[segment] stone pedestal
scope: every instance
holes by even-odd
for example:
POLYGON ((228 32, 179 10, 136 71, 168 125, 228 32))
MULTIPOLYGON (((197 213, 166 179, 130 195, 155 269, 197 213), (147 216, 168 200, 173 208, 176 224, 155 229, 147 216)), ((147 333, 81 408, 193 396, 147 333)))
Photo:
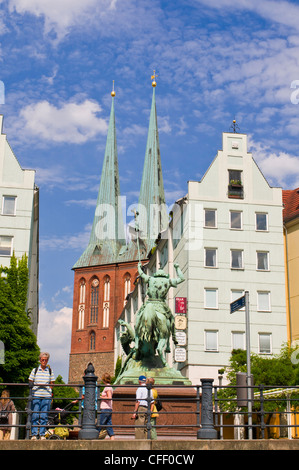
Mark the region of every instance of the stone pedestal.
MULTIPOLYGON (((183 386, 158 386, 157 384, 156 388, 163 405, 163 409, 159 413, 156 423, 157 427, 157 432, 158 436, 175 435, 195 435, 198 430, 197 423, 199 423, 199 405, 197 402, 197 393, 196 388, 183 386)), ((134 435, 134 421, 131 419, 134 409, 137 386, 119 386, 115 388, 113 396, 113 419, 112 419, 114 430, 116 434, 134 435)))

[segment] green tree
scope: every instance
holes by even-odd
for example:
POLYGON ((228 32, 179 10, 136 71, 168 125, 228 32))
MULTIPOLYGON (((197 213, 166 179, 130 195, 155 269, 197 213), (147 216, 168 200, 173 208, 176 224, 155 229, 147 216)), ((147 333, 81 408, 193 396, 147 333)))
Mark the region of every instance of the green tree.
POLYGON ((30 327, 30 322, 26 310, 28 283, 29 278, 27 257, 23 256, 18 262, 14 254, 11 258, 10 267, 6 268, 0 267, 0 340, 4 347, 4 363, 0 365, 0 382, 9 383, 24 383, 28 382, 28 377, 33 367, 37 365, 40 351, 35 336, 30 327))
MULTIPOLYGON (((280 387, 293 387, 298 383, 299 371, 299 367, 292 359, 293 348, 286 344, 282 348, 279 354, 270 357, 266 357, 255 354, 251 354, 250 358, 251 364, 251 371, 255 388, 254 391, 257 392, 259 386, 263 386, 264 390, 276 389, 280 387)), ((237 405, 236 400, 236 377, 238 372, 247 372, 247 358, 245 350, 238 349, 232 351, 229 365, 226 369, 229 386, 219 392, 219 398, 223 401, 221 405, 223 409, 234 411, 237 405)), ((283 388, 281 393, 277 395, 277 399, 266 400, 263 405, 264 410, 271 413, 271 411, 284 410, 286 406, 285 395, 283 388)), ((293 399, 292 403, 295 408, 298 404, 299 391, 295 390, 293 393, 293 399)), ((258 398, 256 396, 255 406, 257 410, 260 406, 258 398)))
POLYGON ((71 405, 72 402, 78 400, 79 394, 75 389, 67 385, 66 387, 61 375, 58 375, 55 381, 55 385, 53 388, 53 401, 52 408, 54 409, 59 408, 63 410, 67 409, 68 413, 66 415, 66 422, 69 424, 73 424, 74 418, 78 416, 75 412, 79 410, 79 405, 75 404, 71 405), (74 411, 74 413, 70 413, 70 411, 74 411), (61 387, 57 385, 62 385, 61 387))

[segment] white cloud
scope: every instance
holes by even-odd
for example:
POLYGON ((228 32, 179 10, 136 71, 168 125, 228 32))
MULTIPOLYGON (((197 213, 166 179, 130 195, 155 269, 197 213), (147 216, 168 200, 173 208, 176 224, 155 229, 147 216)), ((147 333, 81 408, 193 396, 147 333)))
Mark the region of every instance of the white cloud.
POLYGON ((100 105, 94 101, 87 99, 81 103, 72 102, 64 103, 58 108, 47 101, 42 101, 28 105, 20 111, 20 118, 23 124, 23 128, 29 136, 37 137, 45 141, 82 144, 100 134, 106 134, 108 125, 106 120, 98 117, 98 113, 102 111, 100 105))
MULTIPOLYGON (((57 165, 45 168, 35 167, 36 173, 36 184, 45 191, 50 191, 54 188, 58 188, 66 192, 71 191, 81 192, 86 191, 91 192, 96 195, 98 191, 99 176, 95 174, 91 175, 85 174, 83 179, 82 175, 75 172, 71 173, 69 169, 61 165, 57 164, 57 165)), ((87 202, 84 204, 82 199, 82 205, 88 206, 95 205, 95 201, 87 199, 87 202)), ((67 205, 74 203, 74 200, 64 202, 67 205)))
POLYGON ((117 0, 50 0, 9 0, 9 5, 11 10, 23 15, 27 13, 31 14, 37 17, 44 17, 44 29, 46 34, 52 33, 54 31, 56 35, 56 39, 59 41, 75 26, 86 23, 90 20, 97 16, 99 17, 110 10, 115 8, 117 0))
POLYGON ((250 151, 253 153, 253 157, 266 178, 271 185, 282 187, 284 189, 293 189, 299 186, 299 156, 293 155, 286 152, 282 152, 275 153, 267 146, 256 142, 250 141, 249 146, 250 151))
POLYGON ((46 351, 50 353, 50 360, 49 362, 54 371, 56 378, 60 373, 66 383, 68 379, 68 369, 70 348, 71 336, 72 312, 72 308, 68 307, 64 307, 58 310, 50 311, 46 308, 45 304, 42 304, 39 311, 39 322, 38 337, 37 341, 39 346, 42 351, 46 351))
POLYGON ((91 225, 87 224, 84 229, 84 231, 75 234, 69 235, 55 236, 41 237, 40 242, 40 249, 53 250, 80 250, 82 253, 82 247, 85 248, 88 244, 90 236, 91 229, 91 225))
POLYGON ((239 10, 245 10, 253 12, 268 20, 274 21, 289 27, 293 27, 294 29, 298 29, 298 24, 299 6, 287 1, 281 0, 282 1, 276 0, 239 0, 237 3, 233 0, 197 0, 199 3, 204 4, 210 7, 220 9, 224 11, 231 7, 234 11, 239 10))

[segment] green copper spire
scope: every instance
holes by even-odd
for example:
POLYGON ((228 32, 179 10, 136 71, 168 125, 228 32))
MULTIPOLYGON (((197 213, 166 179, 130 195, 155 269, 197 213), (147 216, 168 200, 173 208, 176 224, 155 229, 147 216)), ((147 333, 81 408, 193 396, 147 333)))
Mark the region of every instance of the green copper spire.
POLYGON ((146 243, 148 253, 155 244, 155 241, 160 232, 167 228, 169 218, 168 218, 164 192, 159 140, 155 94, 156 80, 155 82, 156 74, 152 78, 153 93, 147 142, 142 180, 141 185, 138 207, 138 219, 140 231, 140 236, 146 243))
POLYGON ((95 213, 89 243, 87 248, 75 265, 74 268, 86 266, 90 266, 107 263, 112 263, 116 261, 121 246, 125 245, 125 238, 120 191, 118 163, 116 133, 115 120, 114 99, 115 93, 113 89, 112 94, 112 101, 105 153, 95 213))

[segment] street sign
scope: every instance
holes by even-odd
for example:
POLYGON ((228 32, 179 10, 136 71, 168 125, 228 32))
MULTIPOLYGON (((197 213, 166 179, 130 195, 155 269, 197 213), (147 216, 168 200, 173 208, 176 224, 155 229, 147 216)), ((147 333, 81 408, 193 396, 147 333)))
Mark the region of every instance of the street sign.
POLYGON ((245 294, 244 296, 238 299, 231 303, 230 304, 230 313, 232 313, 244 307, 245 305, 245 294))
POLYGON ((187 298, 185 297, 176 297, 175 300, 175 313, 186 314, 187 312, 187 298))
POLYGON ((176 315, 175 318, 175 328, 179 330, 185 330, 187 327, 187 320, 185 315, 176 315))
POLYGON ((186 349, 184 348, 178 347, 180 348, 175 348, 175 361, 178 362, 185 362, 186 360, 186 349))
POLYGON ((186 333, 183 331, 176 331, 176 337, 178 346, 185 346, 186 344, 186 333))

